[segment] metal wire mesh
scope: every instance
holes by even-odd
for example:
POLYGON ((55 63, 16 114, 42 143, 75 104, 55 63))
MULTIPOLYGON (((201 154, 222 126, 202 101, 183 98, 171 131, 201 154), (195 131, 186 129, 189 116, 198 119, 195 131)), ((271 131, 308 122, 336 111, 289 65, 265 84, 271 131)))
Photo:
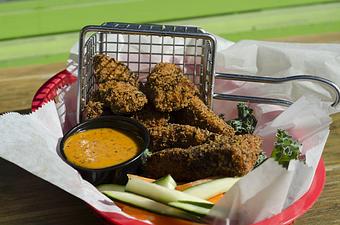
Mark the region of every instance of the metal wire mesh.
POLYGON ((174 63, 181 68, 188 77, 199 89, 201 94, 201 98, 209 105, 211 105, 213 85, 215 41, 212 36, 197 28, 192 27, 151 25, 123 24, 112 23, 99 26, 90 26, 83 29, 80 39, 79 70, 79 93, 78 110, 79 120, 82 120, 82 112, 91 94, 97 89, 93 74, 93 57, 97 54, 105 54, 123 63, 129 67, 132 72, 138 74, 141 82, 145 82, 148 75, 156 64, 162 62, 174 63))

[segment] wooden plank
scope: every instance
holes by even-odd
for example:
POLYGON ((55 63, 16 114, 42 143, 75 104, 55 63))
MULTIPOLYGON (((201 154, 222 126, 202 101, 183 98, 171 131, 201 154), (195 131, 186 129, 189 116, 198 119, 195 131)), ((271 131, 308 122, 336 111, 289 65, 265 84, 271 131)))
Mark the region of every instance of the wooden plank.
POLYGON ((11 111, 30 108, 33 96, 40 86, 47 80, 56 73, 60 71, 65 68, 65 63, 57 63, 59 64, 46 65, 28 66, 30 67, 18 68, 6 69, 0 70, 0 112, 11 111))
POLYGON ((1 201, 0 214, 0 224, 13 225, 25 224, 26 225, 74 225, 78 224, 85 225, 101 225, 102 223, 82 201, 51 184, 0 158, 0 197, 1 201))
MULTIPOLYGON (((318 225, 325 225, 323 224, 332 225, 336 225, 340 224, 340 214, 339 216, 340 208, 340 197, 339 199, 340 191, 340 168, 338 168, 327 172, 326 179, 326 184, 324 188, 323 192, 318 200, 310 210, 304 215, 296 221, 295 225, 307 225, 311 224, 318 225)), ((338 152, 332 156, 334 158, 339 156, 339 149, 338 152)), ((325 160, 327 166, 328 162, 329 161, 325 160)), ((339 147, 339 141, 338 144, 339 147)), ((328 151, 328 149, 325 150, 328 151)))
MULTIPOLYGON (((320 4, 291 8, 275 9, 237 14, 205 17, 187 20, 171 21, 166 24, 172 24, 185 25, 190 24, 199 26, 208 31, 230 40, 237 41, 241 39, 269 39, 277 37, 282 38, 292 36, 312 34, 313 35, 323 33, 336 32, 340 32, 340 3, 331 3, 327 4, 320 4), (310 13, 302 13, 307 11, 310 13)), ((4 41, 0 41, 0 47, 2 54, 0 54, 0 67, 11 67, 34 64, 45 64, 66 61, 70 48, 76 43, 79 38, 78 32, 25 38, 4 41)))
POLYGON ((34 64, 35 61, 38 64, 49 64, 55 62, 66 62, 71 48, 78 41, 79 37, 79 33, 67 33, 69 34, 64 34, 44 36, 28 38, 10 40, 4 41, 0 41, 0 47, 1 51, 0 58, 0 67, 18 67, 23 65, 27 65, 34 64))
POLYGON ((91 1, 87 0, 77 1, 55 1, 31 0, 29 1, 6 2, 1 3, 0 14, 1 27, 4 32, 0 32, 0 39, 5 39, 36 35, 56 33, 61 33, 80 30, 84 26, 90 24, 99 24, 110 21, 123 22, 137 22, 141 23, 166 21, 222 14, 226 14, 249 11, 255 11, 267 9, 305 5, 320 3, 334 2, 334 0, 287 0, 283 1, 261 0, 245 0, 241 1, 235 0, 217 0, 213 2, 202 0, 191 1, 174 0, 170 1, 144 0, 113 1, 103 0, 91 1))
POLYGON ((340 32, 332 32, 330 33, 321 34, 303 35, 296 35, 283 38, 283 37, 270 38, 267 40, 274 41, 294 42, 313 43, 340 43, 340 32))
POLYGON ((340 2, 337 3, 323 4, 304 6, 292 8, 286 8, 260 11, 229 15, 213 16, 202 18, 197 18, 189 20, 174 21, 169 23, 177 25, 193 24, 202 28, 209 32, 220 36, 230 40, 237 41, 243 39, 265 39, 277 37, 282 38, 297 35, 317 34, 331 32, 340 32, 340 2))

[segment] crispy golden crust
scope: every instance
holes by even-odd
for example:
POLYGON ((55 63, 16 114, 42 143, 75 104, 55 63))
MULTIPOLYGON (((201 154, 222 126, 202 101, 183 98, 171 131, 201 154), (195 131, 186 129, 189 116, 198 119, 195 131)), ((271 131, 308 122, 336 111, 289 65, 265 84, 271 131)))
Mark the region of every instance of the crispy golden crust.
POLYGON ((150 136, 150 144, 149 149, 154 152, 162 150, 166 148, 187 148, 193 146, 202 144, 208 141, 213 134, 206 130, 187 125, 169 124, 165 126, 150 127, 148 129, 150 136))
POLYGON ((146 127, 164 126, 167 125, 169 120, 170 120, 170 116, 169 113, 166 113, 160 112, 154 109, 154 107, 149 104, 148 104, 140 111, 136 112, 133 116, 134 120, 135 119, 146 127))
POLYGON ((103 103, 96 101, 92 101, 90 100, 86 105, 84 109, 84 113, 86 118, 88 119, 92 119, 100 117, 103 113, 103 103))
POLYGON ((176 148, 166 149, 154 153, 148 158, 144 167, 146 175, 153 178, 158 178, 170 174, 177 181, 190 181, 204 178, 212 176, 242 176, 248 173, 253 167, 261 150, 261 140, 258 136, 252 135, 235 136, 230 138, 220 135, 214 140, 204 144, 185 149, 181 148, 176 148))
POLYGON ((165 63, 158 63, 155 67, 151 73, 147 78, 146 86, 145 87, 147 95, 150 101, 152 101, 156 109, 163 112, 169 112, 178 110, 187 107, 192 97, 198 94, 198 89, 189 80, 175 64, 165 63))
POLYGON ((229 136, 233 136, 235 133, 234 129, 229 125, 221 118, 215 114, 212 110, 207 107, 202 100, 195 96, 191 100, 187 108, 177 112, 174 115, 174 120, 182 124, 186 124, 199 127, 208 130, 212 132, 221 134, 229 136))
POLYGON ((102 100, 104 104, 110 108, 112 112, 127 113, 135 112, 141 110, 147 102, 147 98, 142 92, 138 90, 138 88, 128 83, 124 82, 109 81, 99 85, 99 92, 102 100))
POLYGON ((94 56, 93 60, 94 70, 94 74, 97 82, 100 83, 104 83, 110 81, 115 81, 126 82, 134 86, 138 87, 138 76, 130 71, 128 67, 122 63, 110 57, 103 54, 99 54, 95 56, 94 56))
POLYGON ((85 118, 90 119, 96 118, 100 117, 103 113, 104 104, 101 102, 99 92, 97 91, 95 91, 87 103, 84 108, 84 112, 85 118))

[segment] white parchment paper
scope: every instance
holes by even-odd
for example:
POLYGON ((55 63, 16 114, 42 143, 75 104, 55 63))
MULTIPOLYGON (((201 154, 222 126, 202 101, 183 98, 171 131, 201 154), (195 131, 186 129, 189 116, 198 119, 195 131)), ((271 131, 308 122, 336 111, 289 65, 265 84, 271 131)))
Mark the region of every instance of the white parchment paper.
POLYGON ((330 109, 329 105, 323 103, 317 98, 310 96, 301 98, 272 121, 258 128, 255 133, 263 137, 263 149, 269 156, 272 150, 276 132, 278 128, 286 130, 302 143, 302 152, 306 154, 306 164, 299 161, 292 161, 287 170, 285 169, 272 159, 267 160, 260 166, 245 176, 228 191, 225 195, 215 206, 210 214, 219 219, 214 220, 214 224, 224 224, 228 221, 232 224, 251 224, 273 215, 277 214, 297 200, 309 189, 320 158, 329 133, 329 125, 331 122, 328 109, 330 109))
MULTIPOLYGON (((333 98, 329 91, 318 85, 308 82, 293 82, 282 85, 255 84, 231 81, 219 81, 215 86, 215 92, 271 97, 287 98, 297 102, 287 109, 281 107, 258 104, 251 104, 259 121, 256 132, 264 138, 264 150, 269 154, 272 148, 275 135, 277 128, 286 129, 303 144, 302 152, 306 154, 306 164, 293 160, 287 171, 272 160, 268 160, 262 165, 245 176, 235 185, 213 209, 212 214, 220 218, 213 223, 223 224, 230 220, 234 224, 250 224, 278 213, 298 199, 308 190, 314 175, 315 169, 320 157, 329 133, 330 114, 338 112, 339 108, 330 108, 333 98)), ((110 212, 121 212, 110 200, 100 193, 90 184, 82 179, 77 172, 62 161, 56 153, 57 142, 62 135, 62 128, 67 131, 75 122, 75 85, 72 85, 61 99, 66 104, 56 110, 54 103, 50 102, 34 113, 23 116, 16 113, 11 113, 0 116, 0 156, 78 197, 99 210, 110 212), (64 111, 62 118, 58 118, 58 111, 64 111)), ((296 44, 250 41, 244 41, 233 43, 217 37, 216 71, 220 72, 279 77, 302 74, 322 76, 331 80, 340 86, 340 45, 332 44, 296 44)), ((225 114, 226 120, 236 117, 236 102, 214 101, 214 108, 215 112, 225 114)), ((72 49, 68 69, 76 75, 77 61, 77 44, 72 49)))
POLYGON ((21 115, 18 113, 10 113, 0 116, 0 156, 8 161, 12 162, 35 175, 57 186, 75 196, 85 201, 85 202, 99 210, 109 212, 121 212, 120 208, 114 205, 111 200, 104 195, 97 191, 95 187, 86 181, 82 179, 78 172, 64 162, 58 155, 56 150, 58 145, 58 141, 63 135, 56 108, 54 102, 49 102, 35 112, 29 115, 21 115))

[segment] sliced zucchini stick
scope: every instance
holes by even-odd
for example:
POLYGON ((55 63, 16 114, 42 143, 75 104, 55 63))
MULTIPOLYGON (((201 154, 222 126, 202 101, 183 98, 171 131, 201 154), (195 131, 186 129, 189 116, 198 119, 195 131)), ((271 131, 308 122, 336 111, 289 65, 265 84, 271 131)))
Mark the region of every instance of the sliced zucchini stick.
POLYGON ((189 201, 179 201, 177 202, 184 203, 194 205, 204 208, 209 209, 210 209, 215 205, 213 205, 210 203, 195 202, 189 201))
POLYGON ((155 181, 154 182, 154 183, 167 188, 173 190, 176 188, 177 184, 173 178, 172 179, 171 175, 166 175, 168 176, 165 176, 155 181))
POLYGON ((194 221, 199 221, 199 217, 195 215, 193 215, 185 211, 166 205, 147 198, 131 193, 126 192, 112 191, 103 191, 103 193, 114 200, 120 201, 140 208, 153 212, 169 216, 171 216, 194 221))
POLYGON ((241 178, 233 178, 227 177, 229 178, 222 178, 213 180, 187 188, 183 192, 190 195, 195 196, 202 199, 208 199, 219 194, 226 192, 241 178))
POLYGON ((189 203, 179 202, 171 202, 167 204, 169 205, 192 213, 193 213, 200 216, 205 216, 209 214, 210 209, 198 206, 199 205, 194 205, 189 203))
POLYGON ((128 179, 132 179, 132 178, 136 179, 140 179, 148 182, 153 182, 156 180, 154 179, 153 179, 137 175, 133 174, 127 174, 128 179))
POLYGON ((125 191, 125 187, 124 185, 110 184, 103 184, 101 185, 100 185, 96 187, 100 192, 107 191, 116 191, 123 192, 125 191))
POLYGON ((135 193, 136 194, 141 195, 162 203, 166 204, 170 202, 183 201, 200 202, 214 204, 210 202, 191 195, 175 190, 171 190, 165 187, 158 185, 154 183, 149 183, 139 179, 135 179, 131 178, 128 182, 125 188, 126 191, 135 193))

